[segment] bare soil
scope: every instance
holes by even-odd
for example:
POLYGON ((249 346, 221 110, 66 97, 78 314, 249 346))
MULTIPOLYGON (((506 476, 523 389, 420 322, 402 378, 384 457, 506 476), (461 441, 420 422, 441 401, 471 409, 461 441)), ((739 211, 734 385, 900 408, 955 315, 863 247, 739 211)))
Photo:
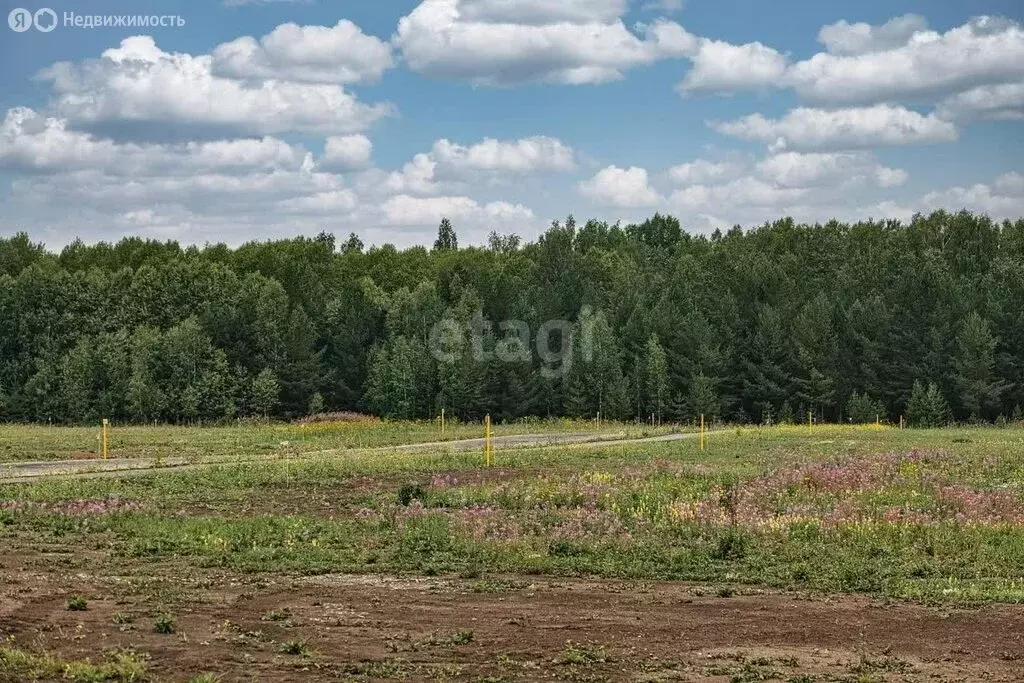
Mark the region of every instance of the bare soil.
POLYGON ((218 673, 220 681, 445 680, 696 681, 1024 681, 1024 607, 994 606, 977 610, 939 610, 908 604, 881 605, 862 597, 814 597, 766 592, 724 596, 712 588, 685 584, 543 579, 534 577, 427 578, 333 575, 309 577, 250 575, 164 566, 154 576, 151 566, 135 575, 126 566, 116 575, 105 575, 103 549, 72 556, 58 548, 14 548, 0 556, 0 638, 13 637, 17 647, 96 661, 113 648, 131 648, 147 657, 153 680, 184 681, 201 672, 218 673), (175 634, 156 634, 153 621, 161 611, 174 616, 175 634), (67 600, 77 594, 89 600, 86 611, 68 611, 67 600), (115 613, 131 619, 131 624, 115 624, 115 613), (282 651, 289 642, 299 655, 282 651))

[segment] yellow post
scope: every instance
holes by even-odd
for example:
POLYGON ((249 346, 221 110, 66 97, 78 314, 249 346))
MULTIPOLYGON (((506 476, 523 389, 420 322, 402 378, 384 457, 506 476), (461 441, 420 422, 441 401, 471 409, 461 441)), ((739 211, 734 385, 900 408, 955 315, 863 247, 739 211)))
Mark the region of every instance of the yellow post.
POLYGON ((440 418, 441 434, 444 435, 445 431, 445 410, 446 409, 442 408, 440 418))
POLYGON ((108 419, 104 418, 102 421, 101 441, 102 443, 102 458, 106 459, 108 455, 108 419))
POLYGON ((489 414, 485 415, 484 424, 484 448, 485 466, 490 466, 489 437, 489 414))
POLYGON ((703 451, 705 450, 705 425, 704 414, 700 414, 700 450, 703 451))

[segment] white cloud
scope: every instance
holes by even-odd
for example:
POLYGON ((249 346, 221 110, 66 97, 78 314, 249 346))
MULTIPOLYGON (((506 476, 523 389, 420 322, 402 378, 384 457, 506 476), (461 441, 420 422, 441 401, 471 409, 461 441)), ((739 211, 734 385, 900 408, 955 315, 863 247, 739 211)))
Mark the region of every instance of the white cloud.
POLYGON ((766 210, 775 215, 786 212, 786 207, 804 200, 810 190, 806 188, 783 188, 750 176, 746 176, 720 185, 696 185, 674 191, 667 200, 671 206, 690 211, 721 211, 724 207, 734 212, 737 207, 752 208, 762 211, 766 210))
POLYGON ((997 178, 993 185, 996 192, 1002 195, 1016 197, 1024 197, 1024 175, 1018 172, 1009 172, 997 178))
POLYGON ((1017 173, 1008 173, 997 178, 992 184, 980 183, 969 186, 955 186, 942 190, 929 192, 921 199, 921 204, 928 209, 943 208, 952 211, 962 209, 985 213, 996 219, 1009 218, 1018 218, 1024 215, 1024 179, 1017 173))
POLYGON ((482 205, 467 196, 414 197, 407 195, 396 195, 384 202, 381 208, 384 219, 389 225, 404 226, 424 226, 437 225, 444 216, 454 221, 459 220, 471 221, 476 224, 511 226, 515 226, 517 222, 530 223, 534 220, 534 213, 524 205, 498 201, 482 205))
POLYGON ((556 2, 497 0, 425 0, 408 15, 401 18, 392 41, 412 70, 433 77, 468 81, 482 85, 508 85, 529 82, 570 84, 599 83, 620 79, 629 68, 651 64, 660 59, 685 55, 695 48, 695 38, 673 22, 660 20, 651 25, 637 25, 637 32, 629 31, 619 17, 625 10, 626 2, 617 0, 578 0, 574 2, 556 2))
POLYGON ((183 124, 220 127, 249 133, 266 134, 296 131, 336 134, 361 131, 393 110, 390 104, 365 105, 337 85, 319 85, 269 80, 248 88, 243 82, 213 76, 210 56, 162 52, 149 35, 125 38, 119 47, 106 50, 101 58, 80 63, 60 62, 42 71, 41 78, 51 82, 54 94, 53 107, 58 114, 76 124, 139 122, 183 124))
POLYGON ((741 168, 738 163, 728 161, 714 162, 702 159, 691 161, 670 167, 667 172, 669 179, 677 185, 692 185, 727 180, 739 174, 741 168))
POLYGON ((980 86, 955 95, 940 102, 935 114, 944 119, 958 121, 962 120, 985 119, 1017 120, 1024 119, 1024 80, 1022 82, 980 86))
POLYGON ((518 174, 545 171, 572 171, 576 167, 573 149, 556 138, 536 136, 515 140, 505 141, 487 138, 470 146, 464 146, 445 139, 438 140, 433 146, 431 156, 439 164, 457 172, 498 171, 518 174))
POLYGON ((912 13, 891 19, 882 25, 871 25, 861 22, 851 24, 844 20, 822 27, 818 34, 818 39, 830 53, 838 55, 857 55, 893 49, 906 45, 914 34, 927 29, 927 20, 923 17, 912 13))
POLYGON ((889 101, 911 101, 946 95, 982 85, 1024 79, 1024 30, 1018 22, 992 17, 978 17, 965 24, 941 34, 933 31, 918 30, 908 37, 900 37, 901 45, 888 49, 851 54, 820 53, 791 67, 785 80, 803 97, 824 102, 855 104, 889 101))
POLYGON ((685 0, 652 0, 642 5, 642 10, 647 11, 658 11, 669 14, 681 11, 685 4, 685 0))
POLYGON ((613 22, 626 12, 629 0, 563 0, 559 2, 550 2, 550 0, 463 0, 459 5, 461 15, 466 21, 477 22, 541 25, 561 22, 576 23, 586 23, 593 22, 606 23, 613 22))
POLYGON ((867 182, 882 187, 893 187, 903 184, 909 175, 904 171, 879 165, 870 154, 861 152, 849 153, 810 153, 784 152, 765 158, 757 164, 756 169, 761 177, 783 187, 811 187, 825 185, 836 185, 867 182))
POLYGON ((24 172, 47 173, 66 172, 78 169, 99 170, 112 175, 189 174, 220 171, 230 172, 281 169, 297 170, 309 163, 309 155, 305 150, 272 137, 210 141, 193 141, 177 144, 150 144, 118 143, 83 132, 68 129, 66 120, 43 116, 28 108, 16 107, 7 112, 0 126, 0 168, 10 168, 24 172))
POLYGON ((353 22, 342 19, 334 26, 300 26, 294 23, 280 24, 270 33, 257 40, 250 36, 244 36, 218 46, 212 51, 212 73, 219 77, 246 79, 275 79, 314 83, 364 83, 378 81, 384 72, 393 65, 391 46, 377 37, 367 35, 353 22))
POLYGON ((582 194, 601 204, 624 208, 634 208, 654 206, 661 200, 660 196, 648 183, 648 174, 646 169, 634 166, 626 169, 612 165, 599 170, 593 178, 580 182, 578 188, 582 194))
POLYGON ((384 185, 389 192, 396 193, 434 194, 440 191, 440 187, 434 178, 436 163, 428 154, 418 153, 398 171, 393 171, 388 175, 384 185))
POLYGON ((418 153, 398 171, 390 172, 383 184, 390 192, 420 195, 427 195, 460 189, 466 184, 485 182, 494 185, 504 184, 517 177, 540 172, 566 172, 576 169, 573 149, 557 139, 543 136, 534 136, 515 140, 502 140, 487 138, 471 145, 462 145, 446 139, 437 140, 429 153, 418 153))
POLYGON ((788 112, 782 119, 769 119, 760 114, 754 114, 729 122, 710 122, 712 128, 725 135, 767 143, 773 151, 792 150, 838 150, 953 141, 957 139, 957 131, 953 124, 930 114, 926 116, 905 108, 891 105, 877 105, 869 107, 829 110, 801 107, 788 112))
POLYGON ((680 91, 693 92, 726 92, 744 89, 753 89, 777 86, 787 70, 787 58, 777 51, 758 42, 736 45, 716 40, 700 39, 698 52, 692 57, 693 67, 679 86, 680 91))
POLYGON ((968 186, 956 186, 929 192, 915 200, 888 200, 859 209, 859 214, 880 218, 895 218, 906 222, 916 213, 928 213, 935 210, 957 211, 965 209, 973 212, 986 214, 996 220, 1008 219, 1015 220, 1024 215, 1024 177, 1014 171, 1000 176, 990 183, 978 183, 968 186))
POLYGON ((1018 85, 1024 82, 1024 27, 1018 21, 982 15, 943 33, 929 30, 922 16, 903 15, 878 26, 842 21, 822 27, 818 37, 828 50, 794 63, 775 49, 756 42, 740 45, 700 38, 695 40, 696 50, 682 53, 694 59, 694 67, 679 85, 679 91, 728 92, 744 89, 791 88, 805 100, 832 105, 867 105, 879 103, 920 103, 948 99, 949 116, 956 115, 959 108, 993 117, 1015 117, 1019 110, 1018 85), (999 101, 1009 99, 1008 106, 997 106, 999 101))
POLYGON ((322 215, 330 213, 348 213, 358 206, 359 200, 356 194, 350 189, 340 189, 322 192, 306 196, 290 198, 279 201, 276 205, 283 213, 308 213, 316 215, 322 215))
POLYGON ((342 136, 331 136, 326 139, 324 153, 318 161, 319 165, 325 168, 343 170, 353 170, 367 167, 370 163, 372 152, 372 143, 370 139, 360 134, 342 136))

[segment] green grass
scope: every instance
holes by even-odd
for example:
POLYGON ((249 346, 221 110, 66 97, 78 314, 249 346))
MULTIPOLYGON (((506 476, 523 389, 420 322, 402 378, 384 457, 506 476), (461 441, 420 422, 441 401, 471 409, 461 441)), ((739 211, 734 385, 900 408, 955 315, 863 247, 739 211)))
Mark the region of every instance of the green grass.
POLYGON ((217 465, 195 470, 119 478, 55 480, 0 486, 0 533, 19 543, 106 549, 110 563, 156 568, 169 561, 246 572, 408 572, 461 575, 486 588, 496 584, 485 575, 547 575, 689 580, 717 585, 723 598, 753 585, 824 593, 853 592, 939 604, 971 605, 994 601, 1024 603, 1020 558, 1024 556, 1024 430, 988 428, 925 430, 820 426, 730 430, 711 436, 703 453, 696 440, 585 448, 555 447, 498 451, 496 467, 483 469, 479 452, 349 453, 296 460, 217 465), (85 500, 91 513, 69 502, 85 500))
MULTIPOLYGON (((483 437, 483 424, 448 421, 443 435, 436 421, 392 421, 372 420, 353 422, 316 423, 306 425, 248 422, 221 426, 112 426, 109 431, 108 458, 148 457, 153 458, 181 457, 188 460, 229 459, 233 457, 367 448, 483 437)), ((35 461, 100 457, 100 426, 75 427, 31 425, 0 425, 0 462, 35 461)), ((494 425, 494 435, 542 433, 603 432, 607 433, 628 432, 633 434, 665 432, 669 429, 639 425, 588 421, 534 420, 494 425)))
POLYGON ((139 655, 130 651, 116 651, 106 654, 104 662, 94 663, 90 661, 66 660, 56 655, 43 652, 32 652, 17 648, 11 645, 0 645, 0 678, 7 680, 64 680, 79 683, 97 683, 101 681, 127 683, 137 683, 148 679, 145 662, 139 655))

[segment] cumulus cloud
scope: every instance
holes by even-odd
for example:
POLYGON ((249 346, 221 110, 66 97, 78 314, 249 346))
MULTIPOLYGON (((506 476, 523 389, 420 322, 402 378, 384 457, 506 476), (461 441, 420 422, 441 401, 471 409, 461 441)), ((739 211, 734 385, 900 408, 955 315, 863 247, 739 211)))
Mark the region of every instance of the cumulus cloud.
POLYGON ((755 168, 761 177, 783 187, 808 187, 868 182, 881 187, 893 187, 905 183, 909 175, 904 170, 891 168, 878 164, 870 154, 862 152, 852 153, 812 153, 785 152, 764 158, 755 168))
POLYGON ((952 96, 940 102, 935 114, 944 119, 958 121, 967 121, 977 119, 1012 120, 1024 119, 1024 80, 1023 82, 980 86, 952 96))
POLYGON ((888 101, 905 101, 943 96, 980 85, 1024 79, 1024 28, 1017 22, 983 15, 941 34, 933 31, 916 30, 896 48, 847 54, 821 53, 791 66, 786 79, 805 98, 835 103, 855 104, 888 101))
POLYGON ((958 132, 952 123, 940 119, 932 114, 926 115, 898 106, 888 105, 876 105, 869 107, 830 110, 802 107, 792 110, 780 119, 769 119, 758 113, 728 122, 710 122, 711 127, 719 133, 743 139, 767 143, 772 151, 792 150, 838 150, 955 141, 958 132))
POLYGON ((578 188, 582 194, 603 205, 625 208, 637 208, 655 206, 662 198, 648 183, 648 173, 646 169, 634 166, 627 169, 611 165, 600 170, 591 179, 580 182, 578 188))
POLYGON ((535 136, 514 140, 502 140, 487 138, 471 145, 462 145, 446 139, 437 140, 429 152, 417 154, 398 171, 390 172, 384 184, 391 192, 423 195, 454 190, 470 182, 486 182, 492 184, 503 184, 516 177, 543 172, 568 172, 576 169, 575 154, 571 147, 555 138, 543 136, 535 136))
POLYGON ((1024 177, 1015 171, 1000 176, 990 183, 976 183, 972 185, 954 186, 929 192, 916 199, 904 200, 888 200, 860 208, 860 213, 878 218, 892 218, 907 221, 916 213, 928 213, 935 210, 957 211, 964 210, 986 214, 996 220, 1010 219, 1015 220, 1024 215, 1024 177))
POLYGON ((667 174, 670 180, 677 185, 692 185, 727 180, 739 174, 741 168, 740 164, 730 161, 714 162, 702 159, 676 165, 669 168, 667 174))
POLYGON ((719 211, 727 207, 740 207, 765 210, 776 215, 784 214, 789 206, 803 200, 809 192, 808 188, 799 187, 793 188, 780 187, 751 176, 746 176, 724 184, 716 185, 696 185, 674 191, 668 198, 669 205, 691 211, 719 211))
POLYGON ((693 66, 679 86, 680 90, 687 92, 728 92, 745 89, 753 89, 776 86, 787 70, 787 58, 777 51, 758 42, 736 45, 716 40, 700 39, 698 51, 692 56, 693 66))
POLYGON ((359 132, 393 111, 391 104, 364 104, 337 85, 269 80, 253 85, 213 75, 211 56, 163 52, 149 35, 123 39, 119 47, 106 50, 100 58, 79 63, 60 62, 42 71, 40 76, 51 84, 54 97, 52 105, 57 114, 75 124, 133 122, 170 123, 197 126, 215 126, 246 133, 271 134, 292 131, 332 134, 359 132))
POLYGON ((353 22, 343 19, 333 26, 302 26, 292 23, 280 24, 270 33, 257 40, 250 36, 244 36, 218 46, 212 52, 212 72, 214 76, 241 79, 275 79, 313 83, 333 83, 340 84, 373 82, 379 80, 384 72, 393 65, 391 45, 377 37, 367 35, 353 22))
POLYGON ((907 14, 902 16, 893 18, 881 25, 871 25, 863 22, 851 23, 843 20, 822 27, 818 34, 818 39, 830 53, 838 55, 857 55, 893 49, 906 45, 915 34, 927 29, 927 20, 919 15, 907 14))
POLYGON ((660 20, 651 25, 637 25, 635 32, 628 29, 619 17, 625 12, 627 2, 619 0, 580 0, 565 2, 494 0, 425 0, 408 15, 401 18, 392 41, 412 70, 432 77, 468 81, 482 85, 509 85, 530 82, 569 84, 599 83, 620 79, 629 68, 651 64, 660 59, 688 54, 694 49, 696 39, 674 22, 660 20))
POLYGON ((791 63, 786 55, 758 42, 741 45, 695 37, 695 51, 689 54, 694 66, 677 88, 682 92, 732 92, 743 89, 790 88, 807 101, 835 106, 933 102, 945 99, 946 116, 956 116, 960 111, 996 118, 1017 115, 1019 84, 1024 83, 1024 26, 1015 20, 981 15, 943 33, 930 30, 922 17, 906 14, 879 25, 841 21, 821 28, 818 38, 827 48, 807 59, 791 63))
POLYGON ((370 139, 360 134, 342 136, 331 136, 326 139, 323 154, 317 163, 324 168, 342 170, 354 170, 367 167, 370 163, 372 152, 372 143, 370 139))
POLYGON ((573 149, 557 139, 544 136, 535 136, 514 140, 501 140, 488 138, 467 147, 444 139, 435 142, 431 154, 433 159, 443 166, 457 172, 468 171, 499 171, 519 174, 543 171, 572 171, 576 167, 573 149))
POLYGON ((217 171, 243 171, 285 169, 297 170, 310 163, 310 156, 305 150, 273 137, 188 142, 177 144, 149 144, 119 143, 84 132, 69 129, 66 120, 41 115, 27 107, 16 107, 9 110, 0 124, 0 168, 8 168, 27 173, 55 173, 80 169, 99 170, 112 175, 178 174, 217 171))
POLYGON ((415 197, 407 195, 397 195, 387 200, 381 207, 384 219, 389 225, 404 226, 426 226, 438 224, 441 218, 446 217, 452 220, 467 220, 477 225, 498 226, 508 227, 532 222, 534 218, 533 212, 523 205, 500 201, 490 202, 482 205, 471 198, 464 196, 415 197))

